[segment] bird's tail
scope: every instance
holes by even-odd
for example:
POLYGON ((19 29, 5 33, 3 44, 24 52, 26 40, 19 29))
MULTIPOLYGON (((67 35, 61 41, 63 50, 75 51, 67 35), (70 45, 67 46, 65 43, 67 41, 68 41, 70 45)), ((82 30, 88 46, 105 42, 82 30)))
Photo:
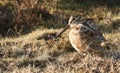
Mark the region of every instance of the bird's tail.
POLYGON ((102 42, 101 45, 102 47, 107 46, 111 45, 110 44, 110 41, 105 41, 107 42, 102 42))

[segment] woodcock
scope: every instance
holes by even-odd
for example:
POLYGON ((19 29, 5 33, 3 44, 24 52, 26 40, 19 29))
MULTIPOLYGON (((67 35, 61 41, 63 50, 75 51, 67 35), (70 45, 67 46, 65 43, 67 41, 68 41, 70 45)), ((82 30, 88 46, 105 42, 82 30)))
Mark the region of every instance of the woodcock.
POLYGON ((83 55, 87 53, 88 52, 103 52, 104 50, 104 45, 106 41, 102 34, 103 33, 101 33, 95 28, 97 27, 89 23, 90 22, 86 20, 80 16, 71 16, 69 19, 68 24, 58 35, 57 37, 61 35, 62 33, 68 29, 70 29, 69 34, 69 38, 70 42, 74 49, 75 49, 83 55))

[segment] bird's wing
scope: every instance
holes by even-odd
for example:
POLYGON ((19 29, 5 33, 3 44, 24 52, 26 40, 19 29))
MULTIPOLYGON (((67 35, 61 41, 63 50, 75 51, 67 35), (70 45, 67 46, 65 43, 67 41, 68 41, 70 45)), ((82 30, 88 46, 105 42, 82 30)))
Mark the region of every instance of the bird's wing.
POLYGON ((104 41, 105 41, 105 39, 101 33, 97 31, 93 30, 92 29, 85 26, 82 26, 80 29, 80 35, 82 40, 83 38, 84 43, 86 43, 89 47, 94 49, 95 50, 101 50, 101 48, 100 44, 104 41))
POLYGON ((102 33, 99 32, 99 31, 91 29, 91 28, 85 26, 81 26, 80 31, 79 31, 81 35, 82 36, 86 38, 88 38, 94 41, 98 41, 102 42, 106 40, 105 39, 102 34, 102 33))

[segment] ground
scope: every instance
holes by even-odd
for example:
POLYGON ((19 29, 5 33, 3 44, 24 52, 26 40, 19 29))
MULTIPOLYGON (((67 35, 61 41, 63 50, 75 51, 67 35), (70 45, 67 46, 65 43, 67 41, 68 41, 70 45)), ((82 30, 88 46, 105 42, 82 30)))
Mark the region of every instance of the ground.
MULTIPOLYGON (((89 9, 89 5, 85 6, 84 10, 84 5, 74 4, 74 2, 72 7, 70 4, 73 0, 69 1, 71 2, 65 3, 70 0, 65 0, 67 1, 60 2, 57 9, 51 9, 55 7, 50 3, 44 5, 48 5, 47 9, 50 13, 56 15, 54 16, 58 16, 54 23, 53 21, 54 26, 50 25, 44 26, 39 27, 41 28, 37 28, 28 34, 22 35, 15 37, 0 37, 0 73, 119 73, 120 71, 120 20, 120 13, 116 10, 119 9, 119 5, 118 8, 114 5, 110 8, 108 3, 108 7, 104 6, 91 6, 93 4, 90 4, 90 8, 89 9), (84 16, 89 18, 90 17, 95 19, 95 23, 99 28, 100 32, 102 32, 105 38, 111 42, 111 44, 109 44, 110 49, 105 51, 102 56, 95 55, 91 57, 88 55, 84 57, 79 54, 70 44, 68 37, 68 34, 69 30, 67 31, 56 40, 52 39, 52 38, 62 30, 67 23, 69 17, 75 14, 80 14, 84 16), (79 10, 79 7, 83 7, 82 10, 84 11, 79 10), (64 24, 61 22, 65 20, 64 24), (88 9, 90 10, 86 11, 87 7, 88 9), (117 8, 115 10, 114 6, 115 7, 117 8)), ((89 0, 88 2, 84 3, 89 4, 89 0)))
MULTIPOLYGON (((13 73, 11 72, 20 73, 60 73, 100 73, 110 73, 108 72, 116 73, 120 72, 120 50, 115 48, 115 46, 112 47, 113 49, 107 52, 106 52, 104 57, 96 56, 92 57, 92 60, 90 59, 88 55, 85 57, 80 56, 80 54, 75 50, 72 47, 69 42, 67 33, 68 31, 62 35, 59 39, 55 41, 51 39, 46 39, 45 36, 46 34, 51 35, 49 34, 57 33, 61 31, 61 29, 57 30, 51 29, 48 29, 44 30, 36 30, 31 33, 27 35, 22 36, 18 38, 5 38, 1 40, 0 51, 0 57, 1 61, 0 64, 1 72, 6 72, 13 73)), ((119 39, 118 40, 114 40, 118 38, 119 38, 119 33, 117 33, 113 35, 117 35, 114 37, 114 36, 112 37, 113 34, 105 34, 106 38, 108 39, 112 38, 111 42, 112 41, 116 41, 113 43, 117 45, 116 47, 120 47, 119 45, 120 43, 119 39)))

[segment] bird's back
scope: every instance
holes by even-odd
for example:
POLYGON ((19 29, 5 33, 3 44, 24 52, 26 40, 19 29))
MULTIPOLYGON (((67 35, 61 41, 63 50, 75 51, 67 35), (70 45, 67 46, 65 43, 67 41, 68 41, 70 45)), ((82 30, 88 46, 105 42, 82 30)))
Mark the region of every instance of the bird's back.
POLYGON ((77 25, 72 28, 71 29, 69 33, 69 36, 70 42, 74 48, 78 51, 83 51, 84 52, 88 50, 89 50, 92 51, 90 50, 95 51, 102 52, 103 51, 103 47, 101 46, 101 42, 106 41, 102 34, 99 32, 95 30, 91 29, 91 28, 84 25, 79 24, 77 25))

